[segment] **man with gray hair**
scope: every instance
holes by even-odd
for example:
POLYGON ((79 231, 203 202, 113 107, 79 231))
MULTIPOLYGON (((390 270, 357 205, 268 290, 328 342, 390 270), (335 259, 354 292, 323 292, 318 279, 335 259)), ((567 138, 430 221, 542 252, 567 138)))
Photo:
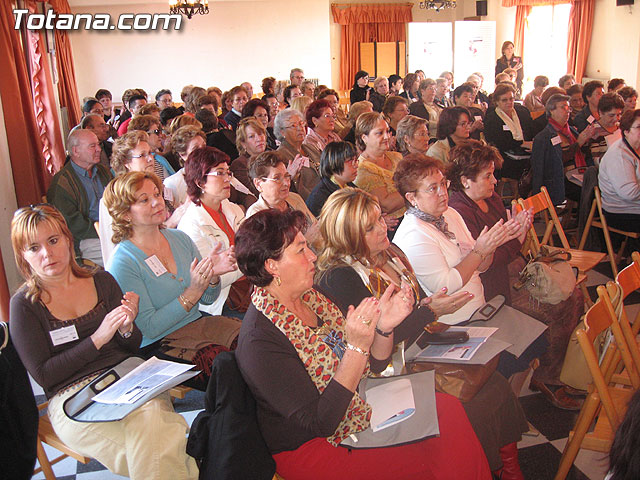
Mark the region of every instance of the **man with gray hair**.
POLYGON ((96 135, 100 143, 101 149, 101 154, 100 163, 109 169, 110 167, 110 159, 112 151, 112 143, 107 141, 109 137, 109 126, 106 124, 102 115, 90 114, 83 118, 80 127, 81 129, 90 130, 96 135))
POLYGON ((94 222, 98 221, 99 202, 106 185, 112 178, 111 171, 100 163, 101 147, 97 136, 90 129, 79 129, 70 133, 67 144, 69 158, 64 166, 53 178, 47 194, 47 201, 57 208, 63 215, 74 238, 74 245, 77 255, 81 258, 90 260, 99 265, 103 266, 100 244, 94 222))
POLYGON ((290 72, 290 81, 291 85, 294 85, 300 87, 305 78, 303 70, 299 68, 293 68, 290 72))

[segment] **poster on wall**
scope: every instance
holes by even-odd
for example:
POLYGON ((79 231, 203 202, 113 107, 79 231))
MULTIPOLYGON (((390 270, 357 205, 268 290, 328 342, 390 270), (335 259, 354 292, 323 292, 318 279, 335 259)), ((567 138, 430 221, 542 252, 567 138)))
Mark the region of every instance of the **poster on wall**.
POLYGON ((495 74, 496 28, 496 21, 456 21, 454 41, 455 55, 454 64, 455 84, 460 86, 473 72, 479 72, 484 76, 483 91, 493 91, 495 74))
POLYGON ((414 72, 419 69, 423 70, 427 78, 438 78, 443 71, 451 71, 453 64, 452 35, 452 22, 446 22, 441 23, 431 22, 412 22, 408 24, 408 72, 414 72))

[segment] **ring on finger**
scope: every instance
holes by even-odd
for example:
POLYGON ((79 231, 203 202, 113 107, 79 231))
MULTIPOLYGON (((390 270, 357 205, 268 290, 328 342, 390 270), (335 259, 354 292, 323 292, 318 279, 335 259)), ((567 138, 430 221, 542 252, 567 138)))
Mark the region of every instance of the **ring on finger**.
POLYGON ((371 324, 372 320, 370 319, 368 320, 362 320, 362 323, 367 326, 369 326, 371 324))

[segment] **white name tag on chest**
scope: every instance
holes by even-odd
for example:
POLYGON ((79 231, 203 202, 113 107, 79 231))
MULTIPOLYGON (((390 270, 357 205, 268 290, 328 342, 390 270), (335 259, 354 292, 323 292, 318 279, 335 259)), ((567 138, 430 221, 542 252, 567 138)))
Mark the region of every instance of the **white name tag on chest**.
POLYGON ((504 126, 503 124, 503 131, 510 131, 509 127, 505 124, 504 126))
POLYGON ((551 142, 553 146, 560 144, 562 141, 561 137, 558 135, 552 138, 551 137, 551 142))
POLYGON ((75 340, 79 339, 75 325, 70 325, 72 326, 65 327, 50 331, 50 335, 53 345, 56 346, 68 343, 75 340))
POLYGON ((595 120, 595 118, 591 115, 587 118, 587 122, 590 124, 594 122, 595 120))
POLYGON ((155 254, 146 258, 145 262, 156 276, 158 277, 168 271, 156 255, 155 254))

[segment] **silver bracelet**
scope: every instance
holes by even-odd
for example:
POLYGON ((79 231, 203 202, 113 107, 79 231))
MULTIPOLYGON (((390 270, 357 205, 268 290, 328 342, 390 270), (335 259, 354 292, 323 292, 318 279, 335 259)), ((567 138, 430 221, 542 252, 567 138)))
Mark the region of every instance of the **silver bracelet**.
POLYGON ((354 351, 361 354, 365 356, 369 356, 369 352, 362 349, 347 342, 346 344, 346 348, 350 350, 354 351))

